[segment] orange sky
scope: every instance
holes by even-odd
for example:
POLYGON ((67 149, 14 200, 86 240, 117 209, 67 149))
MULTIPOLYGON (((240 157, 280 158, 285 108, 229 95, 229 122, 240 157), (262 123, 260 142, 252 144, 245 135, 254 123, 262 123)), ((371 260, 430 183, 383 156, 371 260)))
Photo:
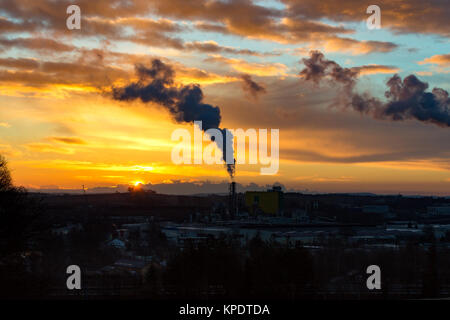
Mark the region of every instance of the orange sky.
MULTIPOLYGON (((450 195, 450 129, 417 121, 384 121, 333 107, 339 94, 332 84, 318 85, 304 82, 298 74, 302 67, 301 60, 313 49, 322 50, 326 56, 347 67, 361 68, 358 90, 383 97, 386 79, 396 73, 404 77, 412 73, 423 76, 429 87, 449 88, 448 30, 431 22, 418 31, 407 18, 395 19, 395 13, 386 8, 385 27, 379 34, 365 30, 365 12, 360 17, 347 8, 344 18, 334 16, 331 9, 325 12, 308 1, 310 20, 287 18, 294 1, 268 1, 263 5, 256 1, 231 2, 230 11, 211 0, 209 11, 195 6, 182 9, 155 0, 152 12, 146 1, 131 1, 136 6, 113 12, 108 1, 95 7, 87 1, 80 1, 83 15, 82 30, 69 31, 65 29, 65 13, 44 0, 38 0, 28 7, 17 5, 25 1, 6 1, 1 10, 8 12, 0 19, 0 82, 0 152, 9 162, 15 184, 31 188, 49 187, 74 188, 131 184, 137 181, 156 183, 176 181, 223 181, 229 178, 223 165, 174 165, 171 161, 171 151, 176 142, 171 141, 171 133, 178 128, 193 130, 192 124, 175 122, 165 109, 153 103, 115 101, 111 97, 111 89, 137 80, 133 66, 137 63, 148 65, 153 58, 161 59, 175 70, 175 86, 198 83, 204 92, 204 102, 220 108, 223 128, 274 128, 280 130, 280 170, 274 177, 259 175, 261 165, 238 165, 235 179, 241 183, 271 184, 277 181, 292 189, 339 192, 413 193, 450 195), (253 95, 242 85, 242 74, 246 74, 266 89, 261 94, 253 95), (18 22, 21 17, 30 19, 30 25, 18 22), (242 20, 241 14, 255 19, 242 20), (326 16, 330 22, 318 21, 326 16), (439 37, 442 42, 438 43, 432 37, 439 37), (229 12, 240 12, 236 17, 229 12), (47 25, 39 24, 46 19, 47 25)), ((440 12, 427 12, 440 20, 440 12)))

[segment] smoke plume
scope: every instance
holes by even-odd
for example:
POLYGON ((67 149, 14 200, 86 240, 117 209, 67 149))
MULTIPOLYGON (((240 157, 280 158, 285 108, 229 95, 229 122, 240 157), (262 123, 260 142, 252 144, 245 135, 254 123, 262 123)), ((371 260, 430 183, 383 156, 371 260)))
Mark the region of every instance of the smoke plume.
POLYGON ((138 63, 134 68, 138 77, 138 81, 119 88, 116 87, 112 88, 113 99, 124 101, 130 101, 138 99, 145 103, 152 102, 156 103, 167 109, 176 121, 181 123, 185 122, 192 123, 195 121, 202 121, 202 130, 206 130, 216 128, 221 131, 224 136, 224 143, 217 143, 219 147, 222 145, 223 159, 227 164, 227 170, 232 179, 235 171, 235 165, 227 163, 226 152, 227 148, 233 148, 233 139, 225 141, 226 129, 219 129, 221 116, 219 107, 210 105, 203 102, 203 92, 200 86, 196 84, 191 84, 177 87, 174 83, 175 72, 171 66, 164 63, 158 59, 153 59, 150 68, 138 63))
POLYGON ((302 61, 305 67, 300 73, 303 78, 308 81, 312 81, 317 84, 327 77, 333 80, 342 84, 347 88, 353 88, 355 83, 358 72, 354 70, 347 68, 343 68, 338 64, 331 60, 327 60, 321 52, 317 51, 310 51, 310 59, 303 58, 302 61))
POLYGON ((246 74, 241 75, 241 77, 243 81, 242 86, 243 90, 251 94, 255 99, 258 98, 258 94, 266 93, 266 88, 263 86, 254 81, 253 80, 250 75, 246 74))
POLYGON ((355 92, 355 87, 360 68, 344 68, 332 60, 327 60, 321 52, 317 51, 312 51, 308 59, 302 59, 305 67, 299 74, 306 81, 311 81, 317 84, 324 80, 329 80, 342 85, 341 95, 344 99, 340 101, 340 107, 350 107, 359 112, 371 115, 375 118, 380 119, 389 119, 395 121, 400 121, 408 119, 413 119, 424 122, 430 122, 442 127, 450 127, 450 101, 448 92, 440 88, 434 88, 431 92, 427 92, 428 84, 419 80, 415 75, 409 75, 402 80, 397 74, 392 77, 386 82, 388 89, 385 93, 386 101, 383 101, 366 93, 361 94, 355 92))
POLYGON ((124 101, 139 99, 144 103, 153 102, 164 106, 172 115, 177 122, 192 122, 196 120, 202 121, 203 129, 218 128, 221 120, 220 110, 218 107, 203 103, 203 93, 199 85, 194 84, 178 87, 174 86, 174 79, 175 73, 171 66, 165 64, 158 59, 154 59, 150 67, 139 64, 135 66, 136 72, 139 78, 138 82, 133 82, 122 88, 113 88, 113 95, 114 99, 124 101))

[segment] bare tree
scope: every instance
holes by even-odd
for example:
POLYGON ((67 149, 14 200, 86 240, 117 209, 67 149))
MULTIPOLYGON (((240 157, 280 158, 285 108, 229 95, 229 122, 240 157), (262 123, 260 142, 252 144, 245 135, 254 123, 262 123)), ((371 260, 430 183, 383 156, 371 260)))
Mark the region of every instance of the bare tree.
POLYGON ((0 154, 0 192, 9 191, 13 188, 11 176, 8 168, 6 159, 2 156, 0 154))

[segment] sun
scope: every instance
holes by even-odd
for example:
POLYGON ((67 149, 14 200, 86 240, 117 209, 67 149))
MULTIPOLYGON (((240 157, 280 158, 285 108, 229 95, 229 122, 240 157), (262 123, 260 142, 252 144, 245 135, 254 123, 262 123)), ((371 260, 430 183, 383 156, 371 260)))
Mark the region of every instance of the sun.
POLYGON ((133 186, 137 186, 145 184, 141 181, 136 181, 132 183, 135 185, 133 186))

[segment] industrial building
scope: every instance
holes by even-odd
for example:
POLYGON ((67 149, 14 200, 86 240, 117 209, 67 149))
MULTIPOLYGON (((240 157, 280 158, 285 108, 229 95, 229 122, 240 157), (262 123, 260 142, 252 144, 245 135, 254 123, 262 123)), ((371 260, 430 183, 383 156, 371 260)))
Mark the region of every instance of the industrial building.
POLYGON ((266 191, 249 191, 245 193, 245 205, 250 213, 250 214, 255 215, 261 214, 272 215, 282 215, 283 211, 283 193, 280 186, 274 186, 273 188, 266 191))
POLYGON ((450 205, 446 204, 442 204, 444 205, 432 206, 427 207, 427 213, 430 215, 438 216, 441 215, 450 215, 450 205))

